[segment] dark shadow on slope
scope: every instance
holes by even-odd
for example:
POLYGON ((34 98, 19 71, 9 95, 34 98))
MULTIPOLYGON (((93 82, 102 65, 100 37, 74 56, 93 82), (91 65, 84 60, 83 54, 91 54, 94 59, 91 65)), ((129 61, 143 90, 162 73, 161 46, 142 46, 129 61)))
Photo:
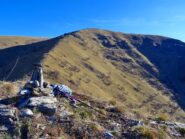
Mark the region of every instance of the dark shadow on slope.
POLYGON ((125 40, 118 38, 113 35, 113 33, 111 37, 106 36, 103 34, 96 34, 98 40, 94 40, 100 42, 104 47, 108 48, 105 57, 113 61, 121 61, 124 63, 131 62, 127 60, 126 62, 121 59, 123 59, 122 55, 118 54, 122 52, 121 51, 120 49, 124 50, 123 53, 126 53, 133 58, 134 58, 138 65, 140 65, 146 72, 147 70, 146 75, 142 75, 148 78, 154 77, 160 80, 160 82, 164 84, 173 93, 174 97, 173 99, 178 102, 179 105, 184 109, 185 109, 185 71, 184 73, 185 65, 185 43, 181 42, 181 41, 169 38, 159 36, 145 35, 124 35, 130 42, 132 45, 128 44, 125 40), (156 73, 152 68, 152 67, 145 62, 139 61, 143 58, 132 50, 133 46, 135 48, 142 54, 158 69, 159 73, 156 73))
POLYGON ((162 38, 159 42, 159 40, 152 39, 152 36, 147 36, 143 38, 141 39, 143 39, 141 44, 134 43, 134 41, 131 41, 135 47, 155 65, 159 71, 159 75, 158 79, 170 89, 171 89, 173 93, 175 98, 174 98, 183 109, 185 109, 185 101, 184 103, 185 97, 185 82, 182 80, 185 76, 185 71, 184 73, 185 65, 185 43, 182 42, 178 40, 167 38, 166 39, 162 38))
POLYGON ((134 58, 136 63, 146 71, 150 74, 146 74, 146 72, 145 71, 145 75, 142 76, 145 76, 150 77, 155 76, 156 78, 157 74, 156 72, 150 65, 145 62, 141 60, 144 59, 137 53, 133 50, 134 47, 129 44, 124 40, 120 39, 115 36, 112 36, 113 40, 110 39, 112 38, 103 35, 101 34, 97 34, 97 37, 101 43, 101 44, 107 48, 109 48, 108 51, 104 54, 106 58, 112 60, 116 61, 120 61, 124 63, 128 63, 132 61, 126 58, 123 56, 119 54, 127 53, 130 57, 134 58), (122 51, 121 53, 121 50, 124 50, 124 52, 122 51))
POLYGON ((0 80, 5 80, 12 81, 23 78, 23 77, 31 72, 33 68, 33 63, 41 63, 42 59, 43 59, 45 54, 46 54, 52 49, 53 49, 58 42, 63 36, 62 36, 48 40, 43 41, 30 44, 26 45, 16 46, 0 50, 0 80), (15 64, 16 60, 19 56, 20 58, 16 67, 8 79, 6 79, 6 78, 12 69, 15 64))

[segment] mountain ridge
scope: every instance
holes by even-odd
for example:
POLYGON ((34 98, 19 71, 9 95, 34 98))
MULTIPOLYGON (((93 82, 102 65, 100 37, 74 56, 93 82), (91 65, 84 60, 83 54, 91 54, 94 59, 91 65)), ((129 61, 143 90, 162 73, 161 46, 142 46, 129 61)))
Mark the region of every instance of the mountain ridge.
POLYGON ((166 37, 147 35, 137 35, 94 29, 86 29, 65 34, 48 40, 44 40, 40 42, 35 42, 31 44, 11 47, 0 51, 0 66, 1 64, 0 73, 1 80, 5 76, 14 64, 17 57, 20 56, 20 60, 13 74, 11 75, 9 80, 14 80, 21 79, 32 72, 32 63, 39 62, 43 64, 45 77, 51 82, 60 82, 68 85, 78 92, 104 99, 112 99, 116 101, 126 109, 130 109, 134 112, 142 115, 143 111, 147 115, 158 114, 162 112, 166 113, 177 118, 185 118, 184 111, 177 106, 180 105, 183 109, 183 91, 184 85, 179 78, 183 76, 183 71, 175 67, 181 67, 182 70, 184 66, 183 62, 185 59, 183 55, 185 51, 185 44, 181 41, 166 37), (12 57, 7 58, 10 54, 12 57), (179 55, 181 61, 179 63, 179 55), (22 71, 21 73, 17 71, 22 71))
POLYGON ((38 38, 34 37, 22 36, 0 36, 0 49, 6 48, 19 45, 24 45, 29 44, 34 42, 38 42, 47 39, 45 38, 38 38))

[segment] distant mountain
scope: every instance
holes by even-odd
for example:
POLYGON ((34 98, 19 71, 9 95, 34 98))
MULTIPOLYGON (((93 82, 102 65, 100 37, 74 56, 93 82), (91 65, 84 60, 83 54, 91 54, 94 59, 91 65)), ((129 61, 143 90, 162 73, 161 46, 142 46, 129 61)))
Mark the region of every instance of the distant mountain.
POLYGON ((8 80, 16 80, 25 78, 30 75, 33 68, 32 64, 39 62, 43 64, 44 70, 45 78, 52 83, 56 83, 57 82, 69 85, 74 91, 85 94, 104 100, 104 99, 114 101, 121 105, 126 112, 133 112, 139 116, 157 115, 162 113, 166 113, 173 118, 180 119, 185 119, 185 113, 183 109, 185 106, 185 71, 185 43, 175 39, 159 36, 147 35, 125 34, 121 33, 95 29, 88 29, 69 33, 55 38, 24 45, 19 45, 0 50, 0 78, 3 79, 8 75, 18 58, 18 64, 8 80))
POLYGON ((18 45, 22 45, 29 44, 35 42, 41 41, 47 39, 45 38, 41 38, 27 37, 10 36, 0 36, 0 49, 3 48, 5 48, 18 45))

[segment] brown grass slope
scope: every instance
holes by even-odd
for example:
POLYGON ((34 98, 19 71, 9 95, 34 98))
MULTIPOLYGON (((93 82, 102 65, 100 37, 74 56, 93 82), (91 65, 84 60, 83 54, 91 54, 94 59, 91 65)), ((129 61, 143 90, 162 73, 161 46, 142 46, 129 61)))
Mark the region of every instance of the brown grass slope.
POLYGON ((34 42, 38 42, 47 39, 45 38, 41 38, 29 37, 25 37, 11 36, 0 36, 0 49, 10 47, 12 46, 23 45, 29 44, 34 42))
POLYGON ((184 75, 183 71, 184 65, 184 58, 183 54, 185 50, 185 44, 180 41, 164 37, 147 35, 139 35, 125 34, 102 30, 92 29, 88 29, 63 35, 53 39, 31 44, 24 47, 20 46, 0 50, 0 76, 2 80, 14 64, 17 56, 20 55, 20 60, 18 65, 10 78, 12 80, 19 79, 30 73, 32 68, 32 63, 39 62, 43 63, 45 76, 50 82, 67 84, 74 90, 83 94, 87 94, 99 99, 114 100, 127 112, 133 112, 138 115, 151 115, 156 116, 162 113, 167 113, 171 118, 175 118, 183 120, 185 117, 185 113, 178 105, 183 106, 184 86, 184 75))

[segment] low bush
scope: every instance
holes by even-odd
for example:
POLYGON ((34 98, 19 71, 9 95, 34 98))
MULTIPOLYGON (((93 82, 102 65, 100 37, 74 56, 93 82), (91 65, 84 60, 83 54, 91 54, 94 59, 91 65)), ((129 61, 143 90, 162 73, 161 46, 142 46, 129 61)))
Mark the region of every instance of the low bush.
POLYGON ((185 137, 185 128, 179 128, 179 131, 181 135, 185 137))
POLYGON ((3 134, 5 135, 1 138, 4 139, 11 139, 12 138, 11 135, 10 135, 6 133, 7 134, 3 134))
POLYGON ((159 129, 158 132, 158 138, 161 139, 166 139, 166 130, 162 129, 159 129))
POLYGON ((116 105, 116 100, 115 99, 111 99, 109 102, 109 104, 114 105, 116 105))
POLYGON ((139 134, 141 137, 149 139, 156 139, 158 135, 157 136, 157 132, 149 128, 145 127, 141 126, 143 127, 140 127, 136 128, 136 130, 139 134))
POLYGON ((21 125, 20 130, 21 134, 21 138, 24 139, 28 138, 28 135, 30 127, 30 121, 27 121, 21 125))
POLYGON ((157 122, 167 121, 168 117, 166 114, 162 114, 154 120, 158 121, 157 122))
POLYGON ((93 123, 92 122, 89 126, 89 127, 92 131, 96 131, 99 130, 99 126, 97 124, 93 123))
POLYGON ((87 119, 88 117, 88 113, 84 111, 80 112, 79 114, 82 120, 83 119, 87 119))

